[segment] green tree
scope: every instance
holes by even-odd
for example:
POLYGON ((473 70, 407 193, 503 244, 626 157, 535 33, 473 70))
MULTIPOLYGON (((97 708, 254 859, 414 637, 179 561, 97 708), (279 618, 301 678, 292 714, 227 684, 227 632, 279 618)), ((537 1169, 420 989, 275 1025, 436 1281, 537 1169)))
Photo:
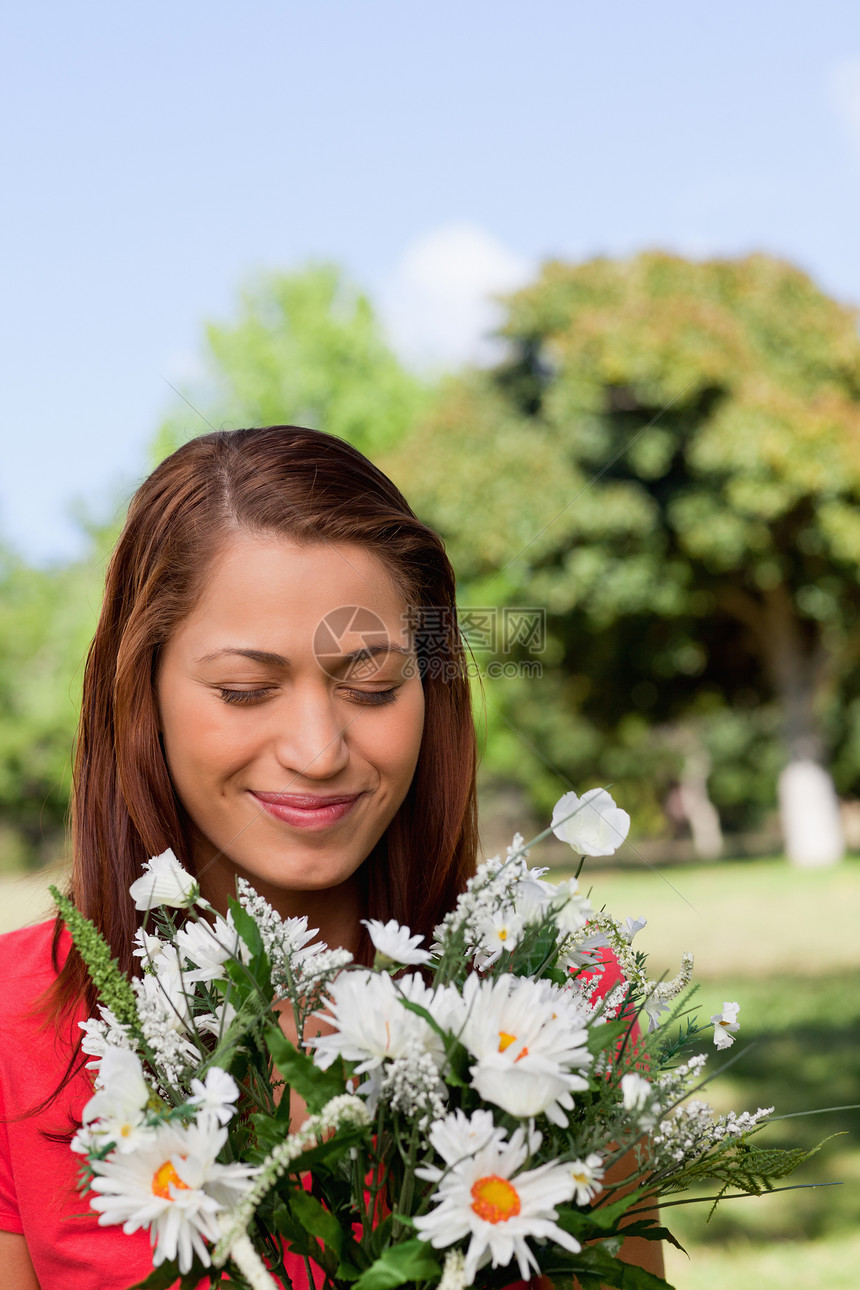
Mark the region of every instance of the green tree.
POLYGON ((555 674, 524 708, 517 687, 495 687, 494 704, 559 765, 569 764, 572 721, 582 742, 593 747, 612 729, 618 761, 649 754, 648 774, 671 752, 660 739, 680 722, 701 742, 742 714, 749 735, 743 742, 755 785, 770 738, 768 711, 778 711, 782 749, 781 802, 787 850, 800 863, 826 862, 840 854, 837 803, 827 768, 836 766, 843 791, 857 789, 857 736, 847 715, 856 709, 860 619, 860 354, 855 313, 830 300, 798 269, 760 254, 736 261, 693 262, 652 252, 630 260, 546 265, 537 282, 511 299, 505 328, 510 354, 494 370, 453 381, 433 415, 389 463, 404 488, 447 535, 470 598, 546 605, 555 674))
POLYGON ((265 273, 240 292, 236 321, 206 325, 202 374, 188 393, 188 402, 201 411, 198 418, 187 405, 177 406, 163 425, 153 448, 157 461, 190 436, 206 430, 200 419, 217 428, 275 424, 297 424, 321 429, 345 439, 372 458, 396 445, 426 404, 428 389, 400 363, 388 344, 368 298, 333 265, 316 265, 295 273, 265 273))
POLYGON ((20 858, 29 864, 58 850, 69 800, 71 751, 77 722, 84 656, 95 626, 101 592, 102 565, 98 558, 84 559, 72 565, 48 569, 31 568, 9 552, 0 552, 0 825, 6 861, 20 858))

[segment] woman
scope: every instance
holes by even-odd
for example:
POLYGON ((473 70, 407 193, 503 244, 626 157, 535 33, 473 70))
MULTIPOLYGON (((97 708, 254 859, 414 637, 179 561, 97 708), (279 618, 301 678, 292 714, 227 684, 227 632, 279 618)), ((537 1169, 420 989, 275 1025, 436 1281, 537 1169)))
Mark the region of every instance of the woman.
MULTIPOLYGON (((72 897, 108 938, 123 969, 134 970, 135 912, 127 891, 147 858, 172 847, 213 905, 224 910, 238 875, 244 877, 284 915, 306 914, 323 939, 369 959, 361 917, 395 918, 426 934, 440 920, 474 869, 476 850, 475 736, 464 656, 456 621, 454 575, 439 537, 418 520, 394 485, 356 450, 332 436, 291 426, 208 434, 185 445, 159 466, 136 493, 108 571, 103 608, 86 666, 74 776, 72 897)), ((148 1237, 98 1226, 74 1188, 76 1168, 67 1137, 91 1091, 79 1052, 77 1021, 94 1011, 93 986, 61 926, 44 925, 0 937, 0 1120, 0 1254, 7 1290, 123 1290, 151 1269, 148 1237)))

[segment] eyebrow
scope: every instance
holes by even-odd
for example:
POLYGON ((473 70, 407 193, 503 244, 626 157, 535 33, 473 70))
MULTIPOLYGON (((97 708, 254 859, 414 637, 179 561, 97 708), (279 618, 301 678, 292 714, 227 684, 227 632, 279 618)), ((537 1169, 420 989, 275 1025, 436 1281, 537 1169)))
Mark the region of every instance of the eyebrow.
MULTIPOLYGON (((287 667, 291 665, 287 658, 278 654, 260 650, 228 646, 194 660, 198 664, 207 663, 223 657, 236 655, 267 666, 287 667)), ((411 655, 412 650, 392 642, 371 644, 342 655, 337 667, 353 662, 382 654, 394 653, 406 656, 411 655)))

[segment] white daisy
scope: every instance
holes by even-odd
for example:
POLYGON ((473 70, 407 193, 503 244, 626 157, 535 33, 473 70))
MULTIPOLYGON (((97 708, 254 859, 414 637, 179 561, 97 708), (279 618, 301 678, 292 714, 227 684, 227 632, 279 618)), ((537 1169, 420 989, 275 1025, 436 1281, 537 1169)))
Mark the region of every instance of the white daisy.
POLYGON ((413 935, 410 928, 400 925, 394 918, 383 924, 379 919, 361 920, 368 929, 369 935, 378 956, 392 964, 398 964, 410 966, 427 964, 432 956, 428 951, 417 948, 424 939, 422 935, 413 935))
POLYGON ((217 915, 213 923, 203 919, 189 922, 175 934, 176 945, 183 956, 192 964, 192 968, 184 974, 188 982, 221 980, 225 975, 223 964, 230 958, 242 958, 246 948, 233 924, 232 914, 228 913, 227 918, 217 915))
POLYGON ((714 1042, 717 1048, 722 1049, 730 1047, 734 1042, 733 1034, 739 1030, 738 1014, 740 1005, 736 1002, 724 1002, 722 1012, 711 1016, 711 1022, 714 1026, 714 1042))
POLYGON ((230 999, 226 998, 221 1003, 212 1005, 211 1010, 195 1016, 194 1023, 197 1032, 214 1035, 218 1039, 222 1038, 238 1014, 230 999))
MULTIPOLYGON (((430 1140, 435 1152, 450 1166, 457 1165, 465 1158, 474 1155, 494 1142, 500 1144, 506 1139, 506 1130, 496 1125, 491 1111, 480 1109, 467 1116, 460 1108, 437 1120, 432 1126, 430 1140)), ((432 1180, 437 1179, 434 1172, 432 1180)))
POLYGON ((334 1032, 306 1039, 306 1044, 315 1048, 314 1061, 324 1070, 339 1056, 356 1064, 355 1073, 359 1075, 369 1073, 370 1077, 357 1091, 368 1100, 368 1108, 373 1115, 381 1088, 383 1063, 419 1050, 429 1052, 440 1069, 444 1061, 444 1047, 439 1036, 424 1019, 404 1007, 401 998, 405 998, 437 1015, 442 990, 435 995, 418 974, 412 974, 395 981, 385 973, 357 970, 343 974, 332 983, 326 1003, 330 1011, 319 1015, 334 1026, 334 1032))
POLYGON ((650 1082, 636 1073, 628 1073, 622 1077, 620 1084, 624 1109, 636 1111, 642 1109, 650 1100, 653 1090, 650 1082))
POLYGON ((524 926, 529 926, 542 921, 556 894, 556 886, 544 880, 543 875, 548 872, 548 868, 530 868, 524 864, 522 875, 512 892, 514 907, 524 926))
POLYGON ((590 901, 579 889, 578 879, 573 877, 557 884, 553 891, 554 899, 553 903, 556 923, 561 938, 578 933, 585 925, 589 917, 594 912, 590 901))
POLYGON ((307 916, 283 918, 246 880, 239 878, 237 884, 239 902, 253 918, 260 933, 270 964, 273 985, 282 990, 306 987, 313 983, 319 970, 319 961, 330 954, 346 955, 346 962, 352 957, 345 950, 329 951, 323 942, 310 944, 318 934, 318 928, 308 928, 307 916))
POLYGON ((133 938, 135 946, 133 956, 141 959, 145 967, 154 968, 156 963, 164 951, 169 947, 167 942, 157 935, 149 932, 143 928, 138 928, 133 938))
POLYGON ((587 1205, 602 1189, 602 1180, 605 1172, 600 1153, 594 1152, 589 1154, 584 1160, 580 1159, 574 1161, 568 1166, 576 1189, 575 1199, 578 1205, 587 1205))
POLYGON ((193 987, 177 966, 175 971, 169 967, 169 961, 165 959, 165 969, 156 975, 148 974, 134 980, 133 985, 140 1011, 157 1018, 156 1024, 162 1028, 184 1034, 190 1032, 192 1023, 189 995, 193 994, 193 987))
POLYGON ((654 1087, 650 1081, 635 1073, 628 1073, 623 1076, 620 1082, 623 1108, 632 1113, 638 1127, 645 1132, 655 1128, 659 1108, 654 1087))
POLYGON ((561 966, 577 971, 583 968, 603 971, 605 966, 597 953, 598 950, 609 947, 609 940, 602 930, 584 935, 580 934, 569 938, 568 942, 563 944, 559 961, 561 966))
POLYGON ((586 1015, 570 992, 564 992, 546 982, 504 974, 492 980, 481 980, 475 974, 466 979, 461 1006, 465 1015, 459 1037, 469 1052, 478 1059, 471 1068, 472 1084, 484 1099, 523 1119, 545 1114, 556 1125, 565 1126, 573 1103, 572 1092, 587 1089, 588 1081, 579 1072, 593 1061, 587 1048, 586 1015))
POLYGON ((102 1057, 97 1078, 98 1089, 83 1108, 82 1117, 83 1132, 79 1133, 75 1150, 79 1150, 84 1143, 97 1144, 101 1147, 113 1142, 122 1155, 134 1151, 152 1137, 152 1131, 144 1123, 144 1114, 151 1094, 144 1079, 141 1062, 135 1053, 123 1048, 108 1048, 102 1057))
POLYGON ((182 957, 176 945, 138 928, 134 939, 137 947, 133 952, 135 957, 140 958, 148 975, 154 975, 161 983, 168 982, 166 989, 181 992, 184 965, 182 957))
POLYGON ((191 1104, 199 1107, 201 1112, 210 1112, 217 1120, 220 1125, 226 1125, 235 1113, 240 1090, 231 1075, 221 1068, 214 1066, 207 1071, 205 1083, 197 1078, 192 1078, 191 1083, 192 1096, 188 1099, 191 1104))
POLYGON ((557 1206, 573 1198, 575 1186, 568 1166, 553 1161, 520 1173, 530 1154, 526 1131, 519 1127, 507 1142, 503 1131, 487 1125, 488 1112, 477 1112, 468 1119, 460 1112, 433 1125, 429 1141, 446 1162, 444 1167, 426 1166, 416 1169, 417 1176, 438 1185, 431 1198, 437 1209, 414 1220, 420 1237, 440 1249, 470 1237, 463 1270, 464 1284, 472 1285, 477 1271, 491 1261, 493 1267, 508 1266, 515 1258, 524 1281, 541 1271, 527 1240, 551 1240, 574 1254, 581 1250, 580 1243, 557 1226, 557 1206), (472 1123, 481 1116, 478 1128, 472 1123))
POLYGON ((195 1251, 206 1267, 211 1262, 205 1241, 216 1243, 220 1234, 215 1214, 238 1201, 259 1169, 239 1164, 223 1165, 215 1161, 226 1140, 227 1130, 219 1127, 212 1116, 204 1113, 196 1123, 185 1127, 168 1124, 157 1131, 151 1143, 128 1155, 113 1154, 105 1160, 91 1159, 90 1164, 95 1174, 90 1186, 97 1194, 91 1201, 92 1208, 99 1213, 99 1225, 122 1224, 126 1234, 148 1227, 154 1244, 153 1262, 156 1267, 166 1260, 177 1260, 181 1274, 189 1271, 195 1251))
POLYGON ((647 925, 647 919, 641 916, 634 919, 628 916, 625 920, 622 930, 622 934, 627 942, 630 945, 638 932, 647 925))
POLYGON ((524 929, 524 918, 511 907, 497 910, 482 919, 477 925, 475 929, 480 939, 475 955, 475 962, 480 969, 484 969, 497 961, 504 952, 511 953, 516 947, 524 929))

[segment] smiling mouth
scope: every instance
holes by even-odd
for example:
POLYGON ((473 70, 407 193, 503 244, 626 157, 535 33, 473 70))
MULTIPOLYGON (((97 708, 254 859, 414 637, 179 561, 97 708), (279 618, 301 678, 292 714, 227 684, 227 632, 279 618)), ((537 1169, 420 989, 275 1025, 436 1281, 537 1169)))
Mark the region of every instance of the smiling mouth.
POLYGON ((362 794, 330 796, 272 793, 259 793, 252 791, 251 795, 267 814, 290 826, 307 829, 325 829, 337 823, 348 815, 362 794))
POLYGON ((277 792, 261 792, 252 790, 253 795, 261 801, 268 804, 288 806, 300 809, 317 809, 327 806, 355 801, 360 793, 336 795, 296 794, 277 792))

